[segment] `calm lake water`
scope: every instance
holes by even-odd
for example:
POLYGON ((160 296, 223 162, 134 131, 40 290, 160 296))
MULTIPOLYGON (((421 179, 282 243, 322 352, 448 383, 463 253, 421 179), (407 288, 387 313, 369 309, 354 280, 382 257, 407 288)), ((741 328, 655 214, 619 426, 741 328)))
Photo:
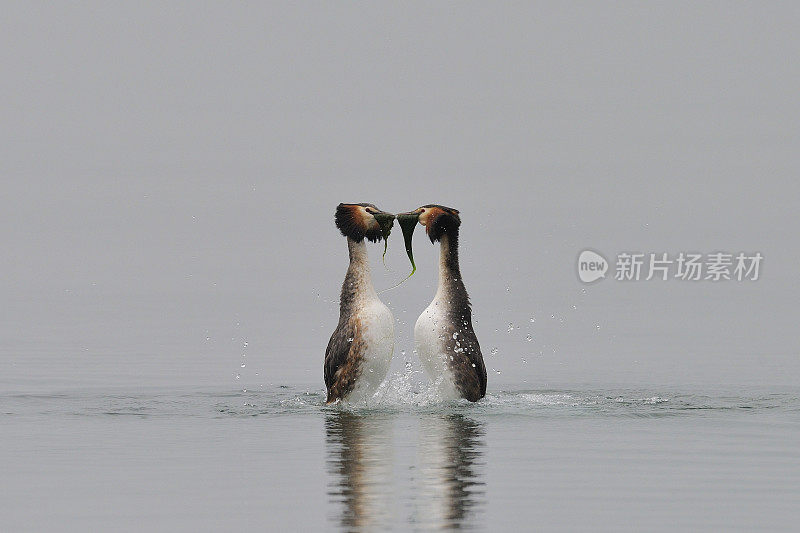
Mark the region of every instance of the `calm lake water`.
POLYGON ((800 517, 800 388, 707 390, 598 388, 540 389, 529 385, 492 390, 480 404, 438 402, 398 373, 371 406, 326 407, 320 387, 279 385, 250 390, 152 388, 1 394, 0 399, 0 453, 4 459, 0 522, 3 531, 116 531, 325 530, 419 530, 457 528, 476 530, 650 531, 793 530, 800 517))

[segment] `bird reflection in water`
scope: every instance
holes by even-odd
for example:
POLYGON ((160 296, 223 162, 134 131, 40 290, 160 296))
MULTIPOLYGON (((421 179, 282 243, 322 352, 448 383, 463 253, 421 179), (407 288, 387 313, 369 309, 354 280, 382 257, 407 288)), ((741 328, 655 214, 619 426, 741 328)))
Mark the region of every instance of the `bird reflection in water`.
MULTIPOLYGON (((364 416, 341 411, 328 413, 326 424, 328 454, 327 467, 332 479, 328 492, 330 500, 340 509, 338 524, 343 530, 360 531, 395 529, 407 520, 417 528, 430 529, 469 528, 476 527, 485 494, 482 478, 484 431, 481 423, 459 414, 427 415, 420 418, 416 465, 394 469, 395 454, 393 432, 395 419, 392 415, 364 416), (398 471, 412 477, 397 478, 398 471)), ((404 436, 398 444, 409 449, 414 440, 404 436)))
POLYGON ((338 411, 328 414, 326 421, 327 446, 328 450, 327 469, 333 479, 328 494, 333 501, 338 501, 341 508, 340 525, 343 530, 352 531, 376 530, 381 526, 394 523, 393 470, 393 419, 388 416, 361 416, 351 413, 338 411))
POLYGON ((469 529, 477 526, 479 512, 485 497, 484 483, 481 476, 483 464, 484 431, 481 423, 459 414, 424 417, 420 422, 420 432, 418 454, 418 475, 415 507, 416 515, 414 521, 425 528, 440 529, 460 528, 469 529))

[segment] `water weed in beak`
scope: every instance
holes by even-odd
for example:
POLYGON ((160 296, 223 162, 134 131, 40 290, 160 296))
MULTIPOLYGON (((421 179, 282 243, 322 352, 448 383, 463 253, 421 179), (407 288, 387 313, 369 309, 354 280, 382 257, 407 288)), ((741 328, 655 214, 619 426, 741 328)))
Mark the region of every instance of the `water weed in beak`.
POLYGON ((380 294, 398 287, 415 273, 416 267, 413 257, 412 244, 412 238, 415 227, 418 222, 419 217, 419 213, 404 213, 396 215, 396 217, 398 222, 401 227, 404 237, 406 251, 412 265, 412 271, 408 276, 393 286, 378 292, 380 294))
POLYGON ((383 255, 383 262, 385 267, 385 257, 388 247, 388 238, 394 223, 395 215, 389 213, 381 212, 373 215, 379 225, 385 243, 383 255))
POLYGON ((412 237, 419 219, 419 213, 405 213, 397 215, 398 222, 401 227, 404 237, 406 251, 412 265, 412 270, 407 279, 415 273, 416 267, 413 256, 412 243, 412 237))

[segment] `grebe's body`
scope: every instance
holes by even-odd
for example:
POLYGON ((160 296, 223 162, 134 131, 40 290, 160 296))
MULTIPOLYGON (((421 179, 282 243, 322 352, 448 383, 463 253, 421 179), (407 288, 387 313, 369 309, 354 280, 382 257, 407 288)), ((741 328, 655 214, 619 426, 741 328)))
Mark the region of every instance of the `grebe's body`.
POLYGON ((479 343, 472 326, 470 300, 460 273, 458 254, 458 230, 460 223, 458 211, 441 206, 429 205, 421 208, 419 221, 424 225, 432 242, 440 241, 439 283, 437 292, 433 300, 418 318, 415 327, 415 347, 424 369, 443 397, 465 398, 474 402, 486 395, 487 375, 479 343))
POLYGON ((371 204, 341 204, 337 210, 336 220, 337 226, 347 237, 350 262, 341 292, 339 321, 326 349, 324 375, 327 391, 327 404, 338 400, 367 401, 384 379, 388 372, 394 348, 394 323, 392 313, 379 299, 372 284, 365 240, 380 240, 380 230, 373 226, 374 214, 390 215, 381 212, 371 204))

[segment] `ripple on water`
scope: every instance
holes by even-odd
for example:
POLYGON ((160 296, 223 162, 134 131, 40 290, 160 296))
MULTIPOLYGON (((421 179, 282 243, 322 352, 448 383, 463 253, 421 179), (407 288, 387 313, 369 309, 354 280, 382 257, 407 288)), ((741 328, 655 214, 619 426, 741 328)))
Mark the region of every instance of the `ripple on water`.
POLYGON ((381 412, 456 413, 493 416, 498 415, 548 417, 645 417, 703 416, 723 412, 756 412, 781 411, 800 412, 799 394, 789 392, 741 395, 706 390, 701 393, 676 390, 611 389, 603 390, 508 389, 489 392, 484 399, 475 404, 462 400, 445 400, 438 396, 436 387, 426 385, 415 370, 391 375, 369 399, 325 406, 325 390, 291 385, 280 385, 245 391, 217 390, 150 391, 137 394, 110 392, 40 394, 8 394, 0 396, 3 405, 2 416, 29 416, 33 415, 139 417, 249 417, 315 414, 331 410, 340 410, 357 413, 381 412))

